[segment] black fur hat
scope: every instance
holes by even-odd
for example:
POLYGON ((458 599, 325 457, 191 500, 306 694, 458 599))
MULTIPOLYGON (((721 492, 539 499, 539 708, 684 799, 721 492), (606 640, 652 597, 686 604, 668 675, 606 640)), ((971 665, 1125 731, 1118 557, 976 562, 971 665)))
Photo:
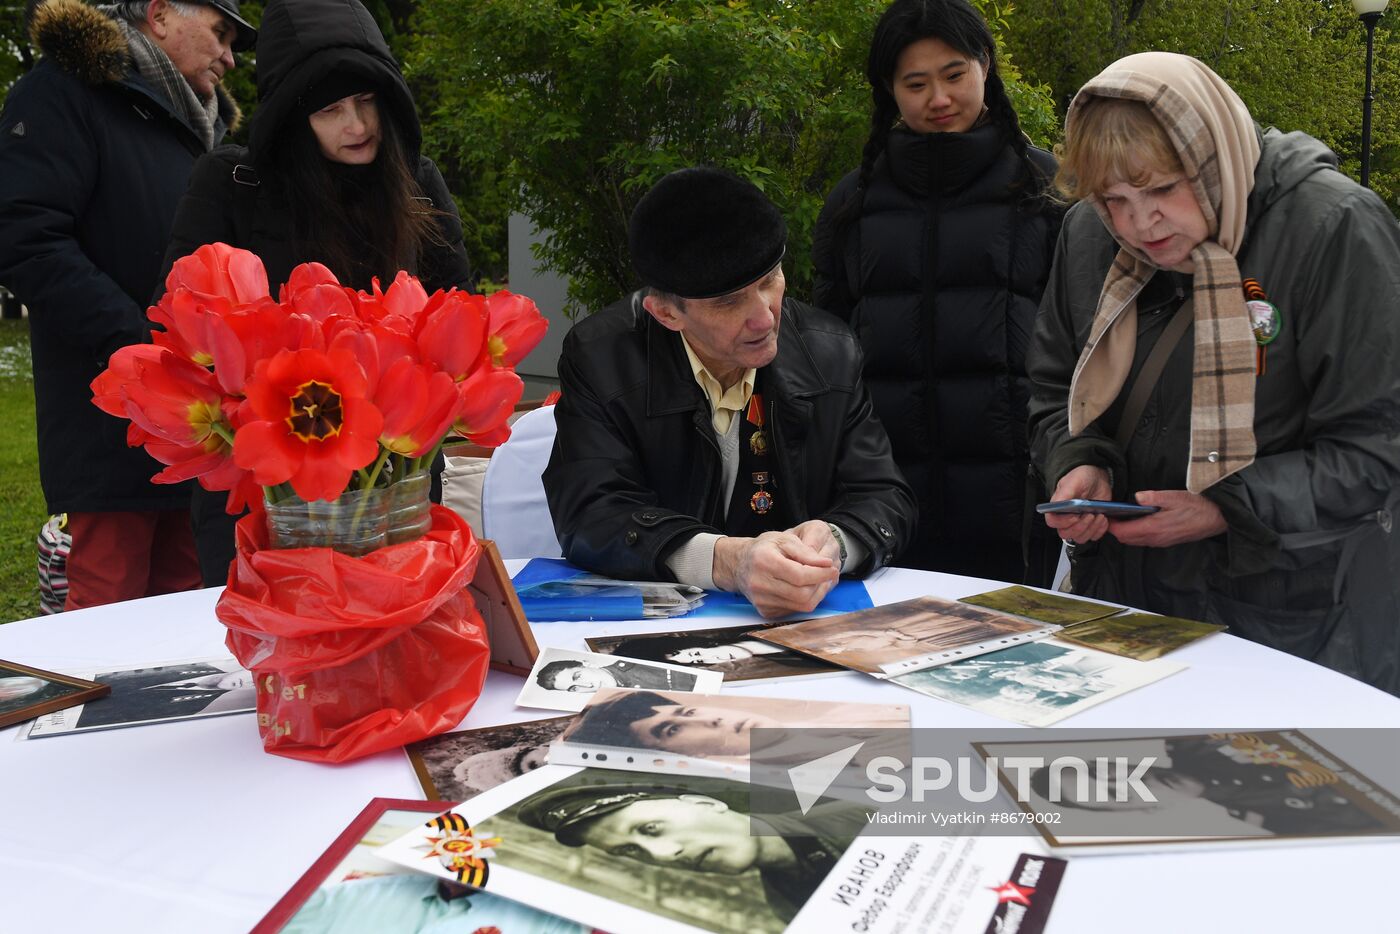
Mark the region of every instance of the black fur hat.
POLYGON ((764 276, 782 260, 785 251, 786 227, 781 213, 757 187, 729 171, 703 166, 674 171, 657 182, 638 204, 630 219, 629 246, 635 270, 646 285, 685 298, 711 298, 740 289, 764 276))

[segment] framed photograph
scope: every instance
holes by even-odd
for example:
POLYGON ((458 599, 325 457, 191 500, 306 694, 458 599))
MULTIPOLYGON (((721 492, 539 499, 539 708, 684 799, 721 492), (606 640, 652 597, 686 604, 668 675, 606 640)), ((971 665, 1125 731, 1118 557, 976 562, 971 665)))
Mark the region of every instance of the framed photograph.
POLYGON ((566 716, 442 734, 405 746, 405 751, 426 796, 434 800, 466 801, 487 790, 542 766, 550 745, 575 718, 566 716))
POLYGON ((539 656, 516 701, 517 706, 577 712, 581 710, 593 693, 602 687, 616 687, 679 691, 707 694, 719 692, 723 680, 720 673, 664 663, 648 662, 593 653, 546 647, 539 656))
POLYGON ((529 673, 540 651, 495 543, 487 539, 479 539, 482 550, 474 578, 468 586, 487 628, 491 649, 490 667, 523 676, 529 673))
POLYGON ((587 638, 586 643, 592 651, 650 661, 684 665, 722 673, 725 682, 746 682, 837 673, 845 671, 843 667, 763 641, 752 634, 757 630, 751 624, 718 628, 650 633, 634 633, 587 638))
POLYGON ((12 662, 0 660, 0 729, 54 711, 87 703, 110 693, 110 686, 12 662))
POLYGON ((754 632, 757 638, 882 678, 933 667, 1043 638, 1058 630, 1059 626, 1015 618, 965 603, 926 596, 843 615, 811 620, 754 632))
POLYGON ((31 739, 162 722, 253 712, 256 706, 256 689, 252 674, 231 657, 192 660, 134 669, 94 672, 89 678, 110 687, 110 694, 94 702, 50 712, 33 721, 23 734, 25 739, 31 739))
POLYGON ((532 934, 583 934, 587 929, 520 904, 405 869, 375 856, 378 847, 422 824, 426 815, 441 813, 450 805, 445 802, 374 798, 254 928, 251 934, 273 934, 277 932, 336 932, 353 923, 355 929, 400 934, 450 929, 458 918, 461 931, 498 930, 532 934))

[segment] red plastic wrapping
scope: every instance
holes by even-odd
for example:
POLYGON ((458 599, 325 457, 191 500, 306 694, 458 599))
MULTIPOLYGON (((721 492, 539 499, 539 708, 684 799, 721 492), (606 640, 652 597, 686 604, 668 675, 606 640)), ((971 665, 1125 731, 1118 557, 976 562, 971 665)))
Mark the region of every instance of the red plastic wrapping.
POLYGON ((490 655, 485 626, 466 588, 474 574, 480 551, 469 526, 452 510, 433 505, 431 530, 415 541, 383 547, 359 559, 324 548, 270 550, 262 513, 249 514, 236 524, 237 555, 215 613, 229 631, 226 642, 239 661, 257 676, 257 723, 267 752, 299 759, 338 763, 415 741, 454 728, 478 699, 486 674, 490 655))

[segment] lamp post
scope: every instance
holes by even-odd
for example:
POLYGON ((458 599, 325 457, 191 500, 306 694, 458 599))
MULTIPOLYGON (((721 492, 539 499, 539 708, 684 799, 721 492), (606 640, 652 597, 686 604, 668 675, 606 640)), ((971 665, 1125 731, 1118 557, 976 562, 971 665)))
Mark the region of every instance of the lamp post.
POLYGON ((1361 185, 1369 188, 1371 136, 1372 106, 1374 98, 1373 89, 1373 57, 1374 31, 1388 4, 1388 0, 1352 0, 1352 5, 1366 29, 1365 93, 1363 99, 1363 116, 1361 154, 1361 185))

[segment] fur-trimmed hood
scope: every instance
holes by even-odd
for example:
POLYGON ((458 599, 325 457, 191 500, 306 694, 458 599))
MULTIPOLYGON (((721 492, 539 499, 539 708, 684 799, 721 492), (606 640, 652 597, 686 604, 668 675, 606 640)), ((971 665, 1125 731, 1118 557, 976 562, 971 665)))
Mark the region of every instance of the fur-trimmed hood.
MULTIPOLYGON (((29 30, 31 44, 64 71, 92 86, 123 83, 132 73, 131 57, 127 41, 120 28, 112 18, 81 0, 47 0, 37 6, 32 15, 29 30)), ((220 114, 231 132, 241 123, 241 112, 233 98, 221 86, 216 88, 220 114)))

